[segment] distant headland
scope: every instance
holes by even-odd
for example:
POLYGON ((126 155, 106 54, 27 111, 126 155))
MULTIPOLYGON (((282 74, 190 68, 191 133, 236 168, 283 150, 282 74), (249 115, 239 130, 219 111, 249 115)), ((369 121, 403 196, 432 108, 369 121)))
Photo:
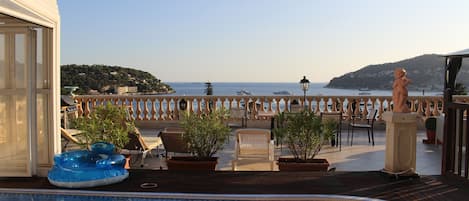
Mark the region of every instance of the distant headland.
POLYGON ((61 66, 61 94, 69 94, 71 89, 74 89, 73 93, 79 95, 117 94, 167 94, 174 93, 174 91, 170 85, 164 83, 159 79, 147 72, 130 68, 117 66, 95 65, 83 65, 69 64, 61 66))
MULTIPOLYGON (((372 90, 392 90, 393 78, 393 72, 395 68, 402 68, 406 69, 409 78, 412 82, 408 85, 409 90, 418 91, 441 91, 443 88, 444 77, 445 59, 443 56, 433 54, 427 54, 403 60, 391 63, 378 64, 366 66, 354 72, 350 72, 338 77, 333 78, 326 86, 328 88, 351 89, 362 89, 366 88, 372 90)), ((461 70, 456 82, 462 83, 462 84, 469 87, 469 79, 463 79, 469 77, 469 71, 465 70, 461 70)), ((469 61, 464 60, 461 69, 468 69, 469 61)))

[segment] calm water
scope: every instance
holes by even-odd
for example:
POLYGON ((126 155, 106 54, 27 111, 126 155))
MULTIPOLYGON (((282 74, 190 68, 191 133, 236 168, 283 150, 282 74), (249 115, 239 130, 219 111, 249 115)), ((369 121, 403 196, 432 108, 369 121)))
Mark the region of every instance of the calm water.
MULTIPOLYGON (((303 92, 300 87, 300 83, 241 83, 243 82, 236 83, 216 82, 212 82, 213 91, 213 95, 237 95, 237 92, 241 90, 249 91, 254 95, 274 95, 273 93, 277 91, 287 91, 295 95, 303 95, 303 92)), ((176 93, 171 95, 205 95, 206 84, 202 82, 193 83, 171 82, 167 83, 176 90, 176 93)), ((323 88, 328 83, 311 83, 309 90, 307 91, 307 95, 350 95, 348 96, 360 95, 359 93, 364 91, 355 90, 323 88)), ((392 90, 370 90, 372 91, 365 91, 371 94, 368 95, 377 96, 392 96, 392 90)), ((423 92, 419 91, 409 91, 409 96, 421 96, 423 92)), ((441 94, 443 92, 425 92, 426 96, 441 94)))
POLYGON ((288 194, 207 194, 175 193, 161 193, 127 192, 111 192, 97 191, 75 190, 62 190, 54 189, 50 190, 42 189, 8 189, 0 188, 0 201, 22 201, 26 200, 31 201, 209 201, 242 200, 308 200, 373 200, 380 201, 379 199, 375 199, 363 197, 336 195, 308 194, 296 194, 294 195, 288 194))

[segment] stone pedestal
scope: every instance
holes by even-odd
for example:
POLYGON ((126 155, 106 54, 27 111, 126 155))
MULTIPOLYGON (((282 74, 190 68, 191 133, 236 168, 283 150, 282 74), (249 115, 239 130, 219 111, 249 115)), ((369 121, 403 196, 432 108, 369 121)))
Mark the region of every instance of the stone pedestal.
POLYGON ((385 112, 382 117, 386 122, 386 144, 385 167, 383 171, 390 174, 399 175, 416 175, 415 171, 416 167, 416 141, 417 119, 417 114, 413 113, 403 113, 385 112))

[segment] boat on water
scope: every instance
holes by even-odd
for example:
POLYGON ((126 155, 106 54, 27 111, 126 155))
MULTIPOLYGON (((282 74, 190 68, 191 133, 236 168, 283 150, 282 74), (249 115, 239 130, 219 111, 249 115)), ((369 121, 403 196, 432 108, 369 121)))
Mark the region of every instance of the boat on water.
POLYGON ((239 91, 237 91, 237 95, 252 95, 252 93, 244 89, 243 89, 239 91))
POLYGON ((360 88, 357 90, 362 91, 369 91, 371 90, 367 87, 363 87, 365 88, 360 88))
POLYGON ((367 87, 363 87, 365 88, 360 88, 358 89, 359 91, 358 95, 362 96, 366 96, 371 95, 371 91, 370 93, 371 90, 367 87))
POLYGON ((283 90, 281 91, 272 92, 274 93, 272 94, 279 95, 292 95, 294 94, 289 91, 283 90))

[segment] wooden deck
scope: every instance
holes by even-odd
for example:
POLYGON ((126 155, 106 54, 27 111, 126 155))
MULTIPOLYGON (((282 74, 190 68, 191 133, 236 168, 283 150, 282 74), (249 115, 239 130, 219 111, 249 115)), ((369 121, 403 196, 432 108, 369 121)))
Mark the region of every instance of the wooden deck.
MULTIPOLYGON (((114 192, 140 192, 173 193, 219 194, 270 195, 292 195, 305 194, 309 195, 316 194, 357 196, 387 200, 466 200, 469 196, 469 181, 456 177, 434 176, 422 176, 418 178, 404 178, 396 179, 378 171, 354 172, 245 172, 218 171, 214 172, 184 172, 145 170, 130 170, 130 177, 122 182, 117 184, 86 189, 83 190, 114 192), (159 186, 155 188, 141 188, 143 183, 155 183, 159 186)), ((60 188, 50 185, 46 178, 2 178, 0 182, 0 188, 49 189, 53 191, 60 188)))

